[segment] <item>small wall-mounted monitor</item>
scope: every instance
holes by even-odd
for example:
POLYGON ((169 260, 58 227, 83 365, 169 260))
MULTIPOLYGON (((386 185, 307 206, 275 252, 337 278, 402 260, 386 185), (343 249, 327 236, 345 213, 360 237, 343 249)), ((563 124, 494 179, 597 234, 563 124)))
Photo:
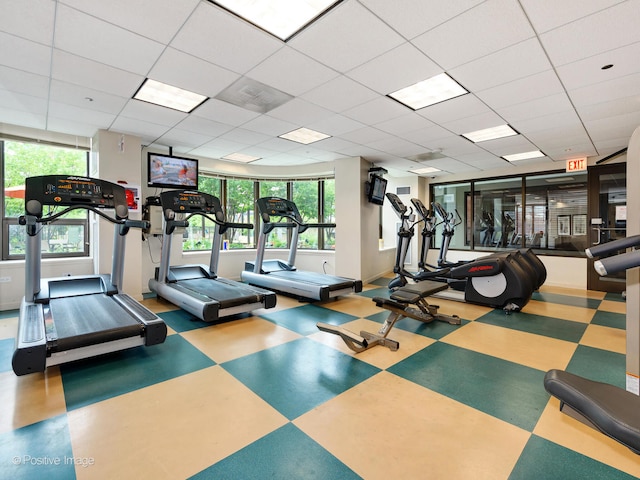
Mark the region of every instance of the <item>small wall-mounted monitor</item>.
POLYGON ((379 205, 383 205, 387 186, 387 180, 384 178, 377 175, 371 175, 370 177, 368 193, 368 201, 375 204, 379 205))
POLYGON ((148 186, 158 188, 191 188, 197 191, 198 185, 198 160, 162 154, 148 152, 148 186))

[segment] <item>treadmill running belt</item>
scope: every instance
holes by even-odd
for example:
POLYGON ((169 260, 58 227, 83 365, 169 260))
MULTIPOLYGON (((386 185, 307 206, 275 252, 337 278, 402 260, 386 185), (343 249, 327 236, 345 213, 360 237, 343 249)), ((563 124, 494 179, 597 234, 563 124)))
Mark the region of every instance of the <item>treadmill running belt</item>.
POLYGON ((50 300, 49 304, 58 339, 52 342, 52 351, 63 351, 136 336, 143 335, 143 325, 139 322, 113 299, 104 294, 97 294, 55 299, 50 300))
POLYGON ((252 303, 262 302, 263 296, 252 289, 240 283, 219 279, 198 278, 196 279, 185 280, 178 282, 179 286, 206 296, 219 302, 222 309, 252 303))
POLYGON ((329 289, 329 291, 339 290, 347 288, 352 288, 354 284, 354 280, 347 279, 340 277, 329 275, 312 272, 298 271, 276 271, 266 274, 270 276, 281 276, 287 279, 298 282, 316 285, 326 285, 329 289))

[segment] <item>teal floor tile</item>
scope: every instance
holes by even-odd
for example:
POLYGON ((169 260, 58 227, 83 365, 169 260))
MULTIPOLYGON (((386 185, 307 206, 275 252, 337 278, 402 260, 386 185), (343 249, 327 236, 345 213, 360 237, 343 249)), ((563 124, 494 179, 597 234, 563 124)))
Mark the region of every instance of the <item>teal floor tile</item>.
POLYGON ((601 300, 597 299, 588 298, 544 292, 534 292, 531 299, 535 300, 573 306, 595 309, 601 304, 601 300))
POLYGON ((83 361, 62 365, 61 370, 67 410, 78 408, 186 374, 215 365, 215 362, 177 334, 168 336, 163 344, 146 347, 138 347, 83 361))
POLYGON ((625 295, 624 297, 622 293, 607 293, 604 299, 606 300, 622 302, 626 302, 626 300, 625 295))
POLYGON ((0 341, 0 372, 12 371, 12 365, 11 365, 13 353, 15 347, 15 343, 14 339, 4 339, 0 341))
MULTIPOLYGON (((426 323, 408 317, 398 321, 397 321, 393 328, 394 329, 399 329, 434 339, 440 339, 469 322, 463 319, 461 325, 453 325, 446 322, 434 321, 426 323)), ((390 311, 384 311, 365 317, 368 319, 382 324, 388 318, 390 311)), ((394 337, 392 333, 390 337, 394 337)))
POLYGON ((205 322, 185 311, 180 309, 179 309, 166 312, 158 313, 158 316, 163 319, 167 326, 178 332, 184 332, 206 327, 211 326, 211 323, 205 322))
POLYGON ((370 282, 367 282, 371 285, 374 285, 382 287, 387 287, 391 279, 389 278, 382 277, 370 282))
POLYGON ((588 325, 584 323, 537 315, 529 314, 522 312, 514 312, 508 315, 501 311, 497 310, 492 310, 475 321, 520 331, 549 337, 576 343, 581 339, 588 325))
POLYGON ((270 313, 262 313, 260 317, 300 334, 305 336, 318 331, 316 324, 318 321, 335 325, 340 325, 358 318, 354 316, 312 304, 305 305, 270 313))
POLYGON ((551 479, 574 480, 596 479, 607 480, 624 480, 637 478, 621 471, 540 437, 532 435, 510 475, 508 480, 530 480, 551 479))
POLYGON ((569 363, 566 370, 577 375, 596 381, 607 383, 626 389, 626 358, 624 354, 599 349, 579 344, 569 363))
POLYGON ((598 310, 595 314, 592 320, 591 319, 591 324, 605 326, 625 330, 626 328, 626 315, 618 313, 603 311, 598 310))
POLYGON ((336 350, 306 338, 303 338, 224 363, 221 366, 281 413, 289 419, 293 419, 378 373, 380 369, 336 350))
POLYGON ((0 434, 0 478, 4 479, 21 480, 41 479, 54 480, 67 480, 76 479, 74 461, 83 462, 88 466, 84 468, 92 468, 92 459, 74 459, 71 444, 66 414, 14 430, 0 434))
POLYGON ((389 297, 392 292, 386 287, 382 287, 384 288, 379 288, 368 290, 358 293, 358 295, 370 298, 376 297, 389 298, 389 297))
POLYGON ((548 401, 549 397, 542 386, 545 372, 440 342, 436 342, 388 369, 392 373, 447 396, 524 429, 532 431, 548 401))
POLYGON ((361 478, 326 450, 292 424, 288 424, 283 427, 260 439, 214 465, 191 477, 193 480, 226 479, 260 480, 265 479, 299 479, 344 480, 361 478))

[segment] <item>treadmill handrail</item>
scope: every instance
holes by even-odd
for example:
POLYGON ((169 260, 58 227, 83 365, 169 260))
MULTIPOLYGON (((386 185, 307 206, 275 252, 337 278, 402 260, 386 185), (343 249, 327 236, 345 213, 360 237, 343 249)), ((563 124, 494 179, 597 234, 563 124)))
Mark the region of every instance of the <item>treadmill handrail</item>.
MULTIPOLYGON (((92 211, 109 222, 116 224, 125 224, 126 219, 120 218, 114 218, 107 215, 96 208, 83 204, 66 207, 65 209, 60 212, 48 216, 38 217, 34 215, 30 215, 36 218, 36 222, 44 224, 57 221, 58 218, 74 210, 80 209, 92 211)), ((22 225, 26 224, 25 214, 19 217, 19 223, 22 225)))

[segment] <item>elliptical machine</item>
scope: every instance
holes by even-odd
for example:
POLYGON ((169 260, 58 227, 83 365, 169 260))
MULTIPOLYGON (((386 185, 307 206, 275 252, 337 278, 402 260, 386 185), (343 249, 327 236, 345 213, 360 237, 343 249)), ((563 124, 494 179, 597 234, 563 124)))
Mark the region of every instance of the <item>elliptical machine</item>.
MULTIPOLYGON (((396 195, 388 193, 387 197, 403 223, 398 233, 398 249, 394 271, 397 275, 388 285, 392 290, 406 284, 409 279, 416 282, 428 279, 444 282, 453 287, 434 294, 433 296, 447 299, 472 303, 503 309, 508 313, 522 309, 529 301, 538 283, 538 276, 534 277, 528 267, 511 252, 496 254, 471 261, 456 263, 446 262, 446 254, 456 226, 461 223, 461 219, 455 220, 454 214, 447 214, 442 206, 434 202, 434 211, 443 219, 443 245, 440 251, 437 268, 430 270, 426 260, 427 246, 421 247, 421 260, 424 269, 414 275, 406 271, 403 267, 413 233, 413 227, 420 222, 433 226, 431 237, 438 223, 434 223, 429 212, 419 199, 411 200, 417 212, 424 216, 421 220, 415 221, 413 210, 409 210, 396 195)), ((430 240, 430 236, 424 235, 423 240, 430 240)))

